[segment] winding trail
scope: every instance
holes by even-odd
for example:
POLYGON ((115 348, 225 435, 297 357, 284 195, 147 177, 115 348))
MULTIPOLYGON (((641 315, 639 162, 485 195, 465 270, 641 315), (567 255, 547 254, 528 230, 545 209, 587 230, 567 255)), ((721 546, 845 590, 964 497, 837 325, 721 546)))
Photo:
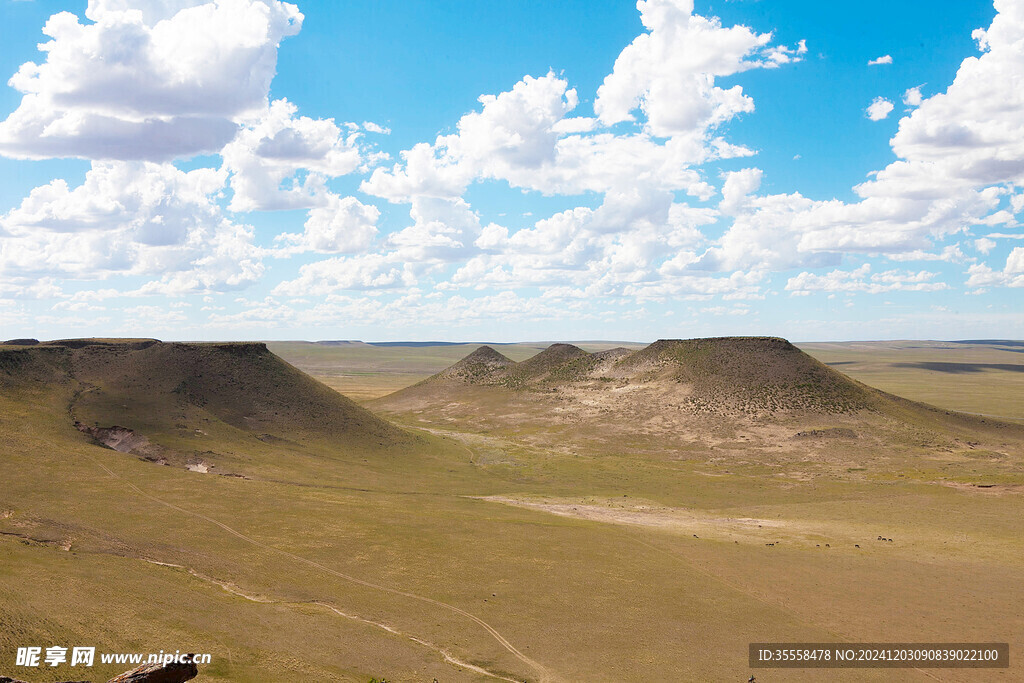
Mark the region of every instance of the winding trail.
MULTIPOLYGON (((110 476, 120 481, 144 498, 186 515, 200 519, 217 526, 226 532, 256 547, 279 554, 338 578, 364 587, 422 602, 447 610, 463 617, 477 624, 483 629, 506 650, 537 673, 541 682, 554 683, 563 680, 547 668, 521 652, 487 622, 462 608, 431 598, 388 586, 374 583, 333 569, 315 561, 262 542, 248 536, 217 520, 197 512, 183 508, 161 499, 147 492, 113 471, 104 464, 93 458, 94 462, 110 476)), ((497 678, 503 678, 474 666, 473 669, 497 678)), ((446 659, 452 663, 456 660, 446 655, 446 659)), ((427 645, 424 641, 416 640, 422 644, 427 645)), ((344 616, 350 615, 338 612, 344 616)))
POLYGON ((397 637, 405 638, 437 653, 448 663, 454 666, 467 669, 488 677, 512 683, 523 683, 518 679, 510 678, 464 661, 457 658, 449 651, 432 643, 402 631, 390 625, 345 612, 331 604, 320 600, 306 601, 292 601, 271 599, 245 593, 234 585, 205 575, 192 568, 177 564, 142 558, 147 563, 181 570, 202 581, 213 584, 230 593, 255 603, 292 606, 303 605, 318 605, 344 618, 375 627, 397 637))

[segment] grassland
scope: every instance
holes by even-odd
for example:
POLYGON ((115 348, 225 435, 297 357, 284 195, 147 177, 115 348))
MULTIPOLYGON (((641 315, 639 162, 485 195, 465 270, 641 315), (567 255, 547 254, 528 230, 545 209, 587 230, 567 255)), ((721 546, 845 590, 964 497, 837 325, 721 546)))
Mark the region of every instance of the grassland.
POLYGON ((801 349, 820 360, 860 381, 888 392, 948 409, 997 417, 1024 423, 1024 342, 1016 341, 990 342, 952 342, 896 341, 799 344, 801 349))
MULTIPOLYGON (((746 644, 753 641, 1009 641, 1015 654, 1024 646, 1024 559, 1024 476, 1020 453, 950 452, 919 445, 836 467, 843 441, 811 440, 769 457, 737 441, 673 454, 634 450, 623 440, 587 452, 537 447, 529 437, 485 432, 461 421, 402 419, 414 437, 386 448, 359 438, 317 436, 316 424, 266 421, 253 431, 235 417, 244 394, 220 414, 195 400, 185 412, 166 414, 153 406, 183 396, 160 391, 143 410, 118 398, 139 391, 133 383, 68 375, 53 364, 0 372, 0 672, 37 682, 70 679, 72 670, 15 670, 12 649, 23 645, 82 644, 113 652, 187 649, 214 654, 199 681, 494 681, 694 681, 727 680, 821 680, 821 671, 749 671, 746 644), (72 425, 75 405, 94 423, 132 427, 185 459, 164 465, 99 446, 72 425), (100 400, 80 405, 85 380, 106 387, 100 400), (198 455, 214 467, 206 474, 187 470, 182 462, 198 455)), ((363 365, 337 362, 339 351, 297 345, 289 360, 308 369, 314 363, 349 387, 363 380, 352 368, 379 375, 380 384, 364 383, 365 396, 468 349, 419 350, 409 361, 391 346, 375 371, 372 350, 342 350, 363 365)), ((900 680, 1024 680, 1020 659, 994 677, 963 670, 900 670, 900 680)), ((892 670, 855 670, 833 680, 893 680, 892 670)), ((222 369, 238 387, 257 382, 244 364, 222 369)), ((516 361, 530 356, 529 349, 499 348, 516 361)), ((119 672, 114 668, 87 673, 95 681, 119 672)))

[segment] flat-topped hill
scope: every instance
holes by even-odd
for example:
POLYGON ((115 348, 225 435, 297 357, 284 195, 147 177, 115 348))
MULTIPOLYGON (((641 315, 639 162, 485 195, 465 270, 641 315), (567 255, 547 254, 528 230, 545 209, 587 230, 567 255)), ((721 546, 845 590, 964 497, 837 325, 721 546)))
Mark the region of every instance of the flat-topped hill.
POLYGON ((29 346, 0 348, 0 385, 65 384, 76 387, 68 410, 72 419, 87 427, 104 428, 115 426, 143 431, 147 436, 211 429, 217 423, 258 435, 281 439, 328 438, 358 446, 387 445, 407 439, 406 433, 274 356, 263 343, 162 343, 156 340, 66 340, 29 346))
POLYGON ((754 410, 805 410, 817 412, 848 412, 870 407, 875 401, 872 390, 816 360, 784 339, 771 337, 724 337, 686 340, 660 340, 617 362, 616 372, 624 376, 643 378, 653 381, 669 381, 693 386, 692 401, 706 410, 713 410, 717 401, 744 405, 754 410))

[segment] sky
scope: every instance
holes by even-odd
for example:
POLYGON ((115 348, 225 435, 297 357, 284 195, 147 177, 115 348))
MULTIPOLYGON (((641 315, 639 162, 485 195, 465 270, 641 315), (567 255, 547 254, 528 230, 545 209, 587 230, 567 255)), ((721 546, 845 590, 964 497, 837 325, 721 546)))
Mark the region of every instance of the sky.
POLYGON ((1024 0, 859 2, 734 0, 542 1, 253 0, 0 0, 0 219, 0 339, 132 336, 185 340, 243 339, 482 340, 647 340, 740 334, 783 336, 793 341, 1024 338, 1024 0))

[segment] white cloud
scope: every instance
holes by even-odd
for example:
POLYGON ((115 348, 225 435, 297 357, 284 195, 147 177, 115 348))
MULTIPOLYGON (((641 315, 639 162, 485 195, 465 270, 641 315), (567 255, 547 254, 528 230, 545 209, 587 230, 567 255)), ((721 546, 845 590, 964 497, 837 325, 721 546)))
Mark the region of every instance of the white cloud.
POLYGON ((381 212, 374 206, 361 203, 354 197, 339 197, 330 193, 324 206, 311 209, 302 234, 284 233, 274 239, 286 245, 280 255, 312 250, 323 253, 350 253, 364 251, 370 246, 377 234, 376 224, 381 212))
POLYGON ((361 326, 388 329, 406 329, 410 318, 423 328, 433 326, 448 330, 494 321, 509 322, 547 320, 582 320, 596 317, 577 302, 524 297, 509 291, 474 297, 455 295, 443 299, 414 289, 389 301, 382 301, 364 296, 329 295, 326 302, 302 309, 282 303, 273 297, 260 301, 247 301, 240 312, 224 314, 215 313, 210 316, 210 323, 222 327, 250 328, 255 326, 273 329, 294 329, 298 326, 333 326, 340 320, 358 321, 361 326))
POLYGON ((889 260, 896 261, 941 261, 949 263, 960 263, 974 260, 973 258, 967 257, 960 248, 960 244, 952 244, 945 247, 938 253, 925 250, 917 250, 891 253, 885 255, 889 260))
POLYGON ((751 312, 750 308, 743 305, 738 305, 733 307, 720 306, 706 307, 699 309, 700 314, 719 316, 726 315, 747 315, 751 312))
POLYGON ((698 209, 673 202, 671 194, 649 191, 626 193, 609 193, 599 208, 577 207, 538 221, 534 226, 511 234, 504 227, 488 226, 475 244, 486 252, 473 257, 457 270, 450 280, 452 285, 480 289, 491 287, 514 288, 534 286, 555 287, 566 285, 585 289, 590 295, 619 296, 630 286, 648 280, 660 280, 659 269, 671 269, 695 257, 694 249, 704 241, 698 227, 715 221, 715 211, 708 209, 698 209))
POLYGON ((391 129, 370 121, 363 121, 363 128, 368 132, 378 134, 387 135, 391 135, 391 129))
POLYGON ((172 18, 180 11, 187 8, 205 4, 211 0, 89 0, 85 13, 87 18, 96 22, 102 21, 105 16, 114 15, 133 10, 141 13, 144 22, 151 26, 163 20, 172 18))
MULTIPOLYGON (((663 0, 638 3, 647 31, 623 51, 598 94, 594 109, 599 118, 569 117, 580 99, 567 80, 550 73, 540 78, 526 76, 507 92, 480 97, 481 109, 462 116, 454 133, 406 149, 392 169, 378 168, 360 189, 393 202, 411 203, 412 225, 386 239, 387 259, 404 258, 417 276, 433 263, 463 261, 449 281, 438 284, 442 288, 584 287, 590 295, 620 296, 628 286, 649 292, 647 282, 664 277, 695 281, 701 277, 676 273, 697 259, 696 248, 704 242, 698 226, 714 222, 717 212, 710 209, 692 209, 672 196, 680 190, 706 202, 716 191, 693 166, 717 159, 747 156, 754 152, 713 136, 711 129, 754 105, 738 85, 726 90, 714 86, 715 79, 755 68, 769 68, 797 60, 807 51, 802 41, 798 48, 770 47, 771 36, 741 26, 723 29, 718 20, 692 15, 692 3, 663 0), (462 197, 471 183, 483 180, 503 181, 514 187, 550 195, 602 194, 599 208, 577 207, 537 221, 534 226, 511 233, 503 225, 482 226, 462 197), (613 132, 607 127, 633 117, 637 107, 648 120, 639 132, 613 132), (673 79, 685 76, 685 82, 678 88, 673 79)), ((728 182, 722 210, 739 208, 745 194, 756 190, 760 170, 747 169, 728 182)))
POLYGON ((981 253, 986 255, 998 244, 993 240, 984 237, 976 240, 974 242, 975 249, 981 253))
POLYGON ((892 102, 882 97, 876 97, 864 112, 866 116, 873 121, 877 121, 885 119, 892 111, 894 107, 892 102))
POLYGON ((769 68, 797 60, 807 50, 802 41, 798 48, 770 47, 771 33, 759 34, 745 26, 722 27, 718 19, 693 15, 693 0, 640 0, 637 4, 646 33, 640 35, 618 55, 613 71, 598 90, 593 109, 605 125, 634 120, 634 110, 640 109, 646 116, 648 129, 656 136, 699 135, 741 113, 753 111, 754 102, 738 85, 725 89, 715 86, 715 79, 755 68, 769 68))
MULTIPOLYGON (((1024 34, 1024 11, 1012 3, 999 1, 991 29, 981 34, 987 53, 964 60, 952 85, 944 92, 927 99, 901 121, 891 144, 899 159, 853 189, 862 199, 858 202, 811 200, 799 194, 748 197, 727 233, 689 268, 711 270, 739 268, 813 268, 838 265, 843 254, 884 255, 893 259, 930 259, 934 243, 978 225, 1012 224, 1012 213, 1001 208, 1011 186, 1024 186, 1024 90, 1007 86, 1024 68, 1024 54, 1018 37, 1024 34)), ((945 260, 969 260, 956 250, 945 251, 938 256, 945 260)), ((1012 194, 1008 200, 1014 212, 1018 207, 1012 194)))
POLYGON ((52 40, 39 46, 47 58, 41 63, 26 62, 8 83, 24 95, 18 108, 0 124, 0 154, 17 158, 80 157, 91 159, 164 160, 217 150, 234 136, 237 120, 266 106, 266 98, 275 69, 278 43, 285 37, 299 32, 303 16, 294 5, 276 0, 220 0, 208 3, 156 1, 142 2, 142 10, 128 9, 124 0, 91 1, 87 13, 96 23, 83 24, 69 11, 52 15, 42 31, 52 40))
POLYGON ((818 275, 808 272, 803 272, 787 281, 785 289, 794 296, 807 295, 818 291, 851 293, 856 292, 875 294, 899 290, 906 291, 933 291, 947 289, 948 285, 942 282, 933 282, 938 273, 925 271, 913 272, 892 270, 874 274, 870 274, 871 264, 865 264, 852 271, 835 270, 823 275, 818 275))
POLYGON ((1005 266, 1002 271, 996 271, 984 264, 971 265, 968 270, 969 277, 965 283, 967 287, 1024 287, 1024 247, 1015 247, 1008 256, 1005 266))
POLYGON ((221 152, 225 169, 231 172, 230 184, 233 194, 229 208, 234 211, 276 210, 325 206, 338 198, 331 197, 325 186, 326 178, 345 175, 356 170, 362 161, 355 134, 345 136, 332 119, 314 119, 296 115, 297 107, 284 99, 274 101, 260 116, 247 124, 221 152), (300 171, 306 174, 301 183, 298 178, 300 171))
POLYGON ((343 290, 385 290, 414 286, 416 279, 411 266, 396 258, 381 254, 367 254, 355 256, 332 258, 301 266, 298 278, 279 283, 273 290, 272 294, 279 296, 297 297, 304 296, 323 296, 343 290))
POLYGON ((145 162, 96 162, 79 187, 71 188, 60 178, 33 190, 17 208, 0 217, 0 227, 8 234, 0 244, 0 276, 6 278, 59 276, 90 280, 119 275, 162 276, 148 286, 151 290, 176 293, 199 290, 229 289, 251 284, 264 273, 256 248, 252 244, 252 229, 229 222, 212 199, 223 187, 224 173, 213 169, 199 169, 186 173, 170 165, 145 162))
POLYGON ((875 59, 870 60, 868 63, 869 66, 882 65, 888 65, 893 63, 893 58, 888 54, 879 57, 875 59))
POLYGON ((413 221, 412 225, 389 235, 385 246, 396 249, 395 257, 407 261, 416 263, 431 262, 435 263, 458 261, 475 252, 473 245, 480 235, 481 229, 479 218, 472 210, 469 204, 461 199, 440 199, 429 197, 417 197, 412 200, 410 214, 413 221))
POLYGON ((997 0, 995 4, 998 12, 988 30, 974 32, 984 54, 963 60, 954 80, 947 90, 923 101, 918 109, 900 121, 898 132, 891 141, 893 152, 914 164, 918 173, 930 175, 932 184, 947 191, 956 188, 1008 183, 1024 186, 1024 88, 1013 87, 1024 67, 1024 52, 1020 38, 1024 31, 1024 9, 1016 2, 997 0))
POLYGON ((909 106, 913 106, 915 107, 920 105, 924 99, 920 89, 921 86, 916 86, 908 89, 904 92, 902 99, 903 103, 909 106))
POLYGON ((749 195, 760 187, 763 173, 759 168, 747 168, 739 171, 726 173, 722 191, 723 198, 719 205, 719 209, 726 214, 735 214, 746 202, 749 195))
POLYGON ((531 175, 555 160, 559 133, 552 129, 578 102, 575 90, 568 88, 567 82, 550 73, 541 78, 525 77, 509 91, 496 96, 481 95, 482 111, 465 114, 457 124, 458 134, 439 136, 433 145, 421 143, 402 153, 404 165, 396 165, 391 170, 377 169, 362 187, 363 191, 397 202, 409 202, 413 196, 453 199, 461 196, 470 182, 477 178, 504 179, 519 187, 529 187, 537 184, 531 175))

